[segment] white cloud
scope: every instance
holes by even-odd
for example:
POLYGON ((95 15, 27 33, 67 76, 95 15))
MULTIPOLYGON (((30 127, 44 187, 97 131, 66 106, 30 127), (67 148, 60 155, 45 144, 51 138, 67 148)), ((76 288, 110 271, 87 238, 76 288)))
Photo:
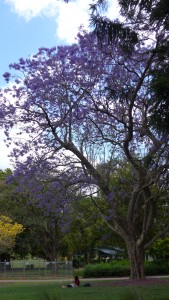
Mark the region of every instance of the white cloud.
POLYGON ((83 24, 86 29, 88 27, 89 21, 89 4, 92 0, 79 0, 75 2, 71 2, 65 6, 63 3, 60 6, 60 11, 58 15, 58 17, 56 21, 57 25, 57 31, 56 33, 59 38, 60 39, 64 39, 68 43, 74 42, 73 41, 77 34, 79 26, 83 24))
POLYGON ((5 3, 9 4, 14 12, 21 16, 27 21, 28 21, 34 17, 36 17, 42 14, 43 14, 47 15, 52 13, 57 7, 58 1, 54 0, 5 0, 5 3))
POLYGON ((117 0, 111 0, 107 1, 109 2, 109 7, 107 15, 108 18, 113 19, 119 18, 119 10, 120 10, 117 0))
MULTIPOLYGON (((56 37, 68 43, 72 43, 77 34, 79 26, 83 24, 86 29, 89 25, 89 4, 92 3, 92 0, 77 0, 71 1, 67 4, 62 0, 5 0, 6 3, 9 4, 14 12, 25 19, 26 21, 30 21, 33 18, 40 16, 53 17, 56 21, 56 37)), ((108 12, 108 16, 115 19, 118 15, 118 11, 117 0, 109 0, 110 7, 108 12)))

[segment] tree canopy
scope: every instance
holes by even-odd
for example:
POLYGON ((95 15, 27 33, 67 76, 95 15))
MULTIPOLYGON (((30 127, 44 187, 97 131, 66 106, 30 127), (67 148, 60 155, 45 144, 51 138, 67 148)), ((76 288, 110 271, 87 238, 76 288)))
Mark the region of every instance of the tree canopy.
MULTIPOLYGON (((108 44, 119 39, 121 40, 121 46, 126 52, 130 53, 141 41, 145 40, 145 36, 152 34, 152 39, 156 32, 160 32, 161 37, 155 51, 158 52, 156 70, 153 71, 151 75, 152 81, 152 85, 150 85, 151 90, 154 94, 151 99, 153 105, 151 117, 152 126, 159 130, 169 131, 168 112, 169 105, 168 92, 169 81, 168 80, 168 67, 169 57, 168 50, 169 10, 168 0, 119 0, 118 2, 120 9, 120 13, 119 20, 114 20, 106 18, 101 13, 107 9, 107 0, 98 0, 91 4, 90 8, 91 16, 91 24, 94 28, 94 32, 100 41, 104 40, 106 36, 108 44)), ((150 41, 147 38, 147 43, 150 41)))
POLYGON ((19 234, 23 231, 23 227, 22 225, 17 223, 13 223, 11 219, 9 217, 2 215, 0 217, 0 253, 4 253, 9 251, 14 247, 15 241, 17 234, 19 234))

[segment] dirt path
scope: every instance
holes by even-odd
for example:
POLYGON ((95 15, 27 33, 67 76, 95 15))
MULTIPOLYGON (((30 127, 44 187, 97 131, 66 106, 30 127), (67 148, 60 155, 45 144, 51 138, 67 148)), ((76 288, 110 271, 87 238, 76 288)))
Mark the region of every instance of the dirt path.
MULTIPOLYGON (((81 279, 81 283, 90 282, 92 286, 101 286, 99 285, 106 286, 123 286, 138 285, 157 284, 169 284, 169 275, 167 276, 152 276, 146 277, 146 279, 142 281, 135 280, 131 280, 127 277, 119 278, 83 278, 81 279)), ((53 282, 65 282, 70 281, 70 277, 68 278, 63 278, 57 279, 59 278, 53 279, 0 279, 0 284, 7 283, 36 283, 40 282, 38 283, 46 282, 44 283, 53 282)))

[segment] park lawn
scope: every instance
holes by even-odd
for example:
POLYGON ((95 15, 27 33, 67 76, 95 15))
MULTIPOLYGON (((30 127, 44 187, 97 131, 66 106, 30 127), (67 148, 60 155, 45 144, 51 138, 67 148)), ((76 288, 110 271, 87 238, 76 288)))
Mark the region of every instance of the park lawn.
POLYGON ((138 286, 100 286, 102 285, 96 286, 86 287, 74 288, 76 289, 67 288, 63 289, 59 283, 47 282, 49 283, 43 282, 45 283, 0 283, 0 300, 141 300, 169 300, 169 284, 157 284, 138 286))

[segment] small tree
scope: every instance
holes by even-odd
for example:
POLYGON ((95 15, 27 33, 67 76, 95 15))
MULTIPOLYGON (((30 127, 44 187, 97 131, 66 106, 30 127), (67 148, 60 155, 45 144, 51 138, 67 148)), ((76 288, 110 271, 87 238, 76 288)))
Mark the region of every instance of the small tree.
POLYGON ((22 232, 23 231, 23 227, 21 224, 13 223, 11 219, 8 217, 1 215, 0 218, 0 253, 4 253, 8 252, 14 247, 15 243, 16 236, 22 232))
POLYGON ((148 253, 154 260, 158 262, 162 262, 165 263, 169 261, 169 237, 164 237, 166 238, 159 239, 155 241, 148 251, 148 253))

